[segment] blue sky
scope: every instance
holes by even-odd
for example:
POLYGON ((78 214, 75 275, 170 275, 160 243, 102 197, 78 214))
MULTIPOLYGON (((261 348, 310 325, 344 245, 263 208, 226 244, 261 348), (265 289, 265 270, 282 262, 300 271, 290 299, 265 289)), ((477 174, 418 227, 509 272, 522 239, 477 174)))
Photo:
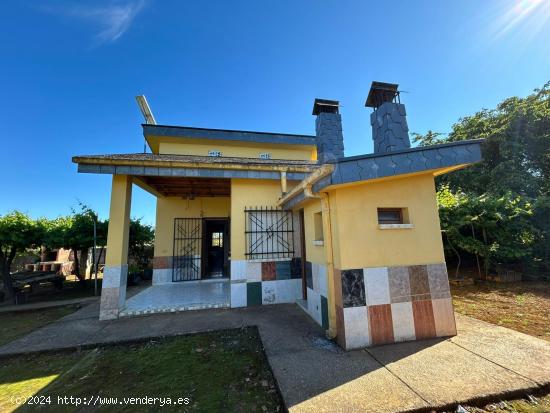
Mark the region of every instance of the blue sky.
MULTIPOLYGON (((0 102, 1 137, 0 170, 3 179, 0 214, 16 208, 37 217, 52 217, 69 213, 79 200, 98 210, 103 219, 109 214, 110 175, 77 174, 71 155, 139 152, 143 151, 142 119, 133 96, 145 93, 158 123, 203 127, 314 134, 314 121, 310 110, 315 97, 341 100, 346 156, 372 151, 368 109, 362 107, 372 80, 400 83, 411 132, 448 132, 458 119, 513 95, 524 96, 550 79, 550 0, 362 1, 175 1, 166 0, 74 1, 24 0, 3 3, 0 28, 2 98, 0 102)), ((154 224, 155 206, 153 197, 135 187, 131 214, 154 224)))

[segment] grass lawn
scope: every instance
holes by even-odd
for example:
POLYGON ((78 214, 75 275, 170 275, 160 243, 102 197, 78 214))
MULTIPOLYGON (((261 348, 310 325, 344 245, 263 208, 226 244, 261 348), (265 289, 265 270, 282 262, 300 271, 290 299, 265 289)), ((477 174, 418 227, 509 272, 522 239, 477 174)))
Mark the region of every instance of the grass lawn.
POLYGON ((469 316, 531 335, 545 340, 550 341, 550 282, 520 282, 518 283, 487 283, 465 286, 451 286, 451 290, 455 311, 469 316))
POLYGON ((133 411, 141 412, 161 410, 160 405, 123 405, 97 407, 66 405, 59 405, 57 396, 90 397, 116 397, 120 403, 123 397, 169 397, 174 401, 179 398, 189 398, 189 405, 165 406, 162 410, 188 412, 272 412, 283 411, 282 401, 279 396, 256 329, 246 328, 173 338, 133 345, 99 348, 80 352, 27 356, 0 360, 0 411, 53 411, 57 412, 90 411, 133 411), (18 407, 11 402, 13 396, 50 396, 51 405, 41 409, 28 405, 18 407))
POLYGON ((34 330, 65 316, 75 311, 79 307, 75 306, 66 306, 34 311, 29 311, 5 313, 0 313, 0 345, 5 344, 17 338, 27 334, 34 330))

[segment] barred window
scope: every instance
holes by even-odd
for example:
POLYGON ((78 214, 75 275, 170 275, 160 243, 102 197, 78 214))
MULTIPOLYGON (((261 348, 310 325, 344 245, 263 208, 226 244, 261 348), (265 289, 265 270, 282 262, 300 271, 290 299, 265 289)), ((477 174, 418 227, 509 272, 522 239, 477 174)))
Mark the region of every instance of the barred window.
POLYGON ((403 217, 403 212, 402 208, 378 208, 377 213, 378 211, 378 224, 404 224, 403 217))
POLYGON ((292 258, 294 255, 294 232, 292 215, 291 211, 270 208, 268 207, 257 207, 253 208, 245 208, 245 227, 246 249, 245 255, 247 259, 259 259, 292 258))

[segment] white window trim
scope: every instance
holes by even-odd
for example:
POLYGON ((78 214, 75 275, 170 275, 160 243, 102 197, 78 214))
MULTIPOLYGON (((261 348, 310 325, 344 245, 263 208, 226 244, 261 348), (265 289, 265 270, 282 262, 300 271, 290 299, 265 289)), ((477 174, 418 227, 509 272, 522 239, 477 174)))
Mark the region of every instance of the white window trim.
POLYGON ((412 224, 378 224, 379 229, 383 230, 400 229, 414 229, 414 225, 412 224))

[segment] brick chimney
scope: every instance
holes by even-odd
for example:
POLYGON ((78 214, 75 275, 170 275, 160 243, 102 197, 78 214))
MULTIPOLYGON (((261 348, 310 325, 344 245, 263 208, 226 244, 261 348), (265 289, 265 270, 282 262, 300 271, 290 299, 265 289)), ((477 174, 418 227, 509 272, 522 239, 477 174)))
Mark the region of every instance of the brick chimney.
POLYGON ((374 142, 374 153, 386 153, 410 148, 410 144, 405 106, 400 103, 400 98, 397 84, 393 84, 373 81, 365 105, 367 107, 372 107, 374 110, 370 117, 372 129, 372 138, 374 142))
POLYGON ((317 116, 316 121, 316 135, 317 155, 320 163, 324 163, 344 157, 344 150, 341 115, 339 113, 339 101, 320 99, 315 99, 312 114, 317 116))

